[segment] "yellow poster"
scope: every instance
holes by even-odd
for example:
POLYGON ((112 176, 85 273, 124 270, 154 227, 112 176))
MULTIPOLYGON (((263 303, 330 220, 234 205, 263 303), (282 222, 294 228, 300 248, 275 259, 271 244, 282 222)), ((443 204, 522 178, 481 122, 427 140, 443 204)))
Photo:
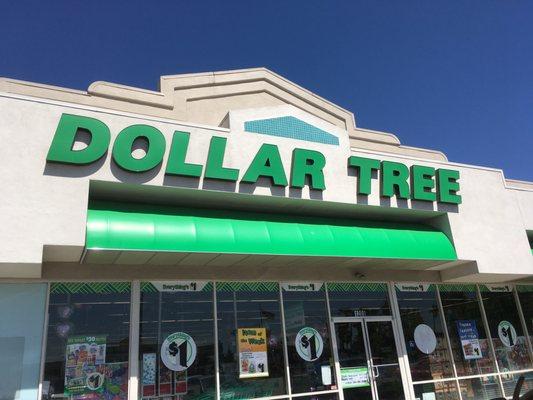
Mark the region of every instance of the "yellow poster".
POLYGON ((265 377, 269 375, 268 370, 267 345, 267 336, 265 328, 239 328, 238 331, 239 368, 239 378, 246 378, 265 377))

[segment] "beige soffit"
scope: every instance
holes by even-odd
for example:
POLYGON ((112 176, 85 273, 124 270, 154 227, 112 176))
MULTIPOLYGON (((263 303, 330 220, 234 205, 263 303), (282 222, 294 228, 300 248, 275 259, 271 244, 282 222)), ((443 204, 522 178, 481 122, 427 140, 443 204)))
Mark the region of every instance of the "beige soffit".
POLYGON ((273 106, 290 104, 330 123, 348 131, 352 147, 429 159, 447 161, 446 156, 440 152, 403 146, 394 134, 358 128, 353 113, 326 100, 273 72, 265 68, 253 68, 240 70, 161 76, 160 81, 160 91, 154 91, 101 81, 94 82, 89 87, 87 92, 5 78, 0 78, 0 91, 85 105, 170 119, 178 121, 217 126, 221 126, 230 110, 273 106))

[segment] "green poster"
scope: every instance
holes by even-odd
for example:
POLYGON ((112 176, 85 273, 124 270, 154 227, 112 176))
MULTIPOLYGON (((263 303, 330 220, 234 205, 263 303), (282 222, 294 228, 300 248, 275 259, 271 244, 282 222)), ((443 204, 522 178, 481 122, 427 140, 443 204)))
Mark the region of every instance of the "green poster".
POLYGON ((65 396, 76 395, 98 392, 102 392, 105 376, 106 342, 106 336, 100 335, 98 336, 78 336, 70 337, 67 342, 66 351, 65 386, 65 396))

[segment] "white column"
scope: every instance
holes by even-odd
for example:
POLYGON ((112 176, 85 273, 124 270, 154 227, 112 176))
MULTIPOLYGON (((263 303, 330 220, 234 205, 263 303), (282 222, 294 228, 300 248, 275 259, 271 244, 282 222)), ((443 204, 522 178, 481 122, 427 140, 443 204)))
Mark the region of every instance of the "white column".
POLYGON ((402 381, 404 384, 404 393, 407 399, 415 399, 414 388, 410 371, 410 366, 407 353, 406 346, 401 319, 394 282, 389 282, 387 286, 388 288, 392 314, 393 324, 396 328, 396 344, 399 357, 400 370, 402 375, 402 381))
POLYGON ((283 341, 283 348, 285 369, 286 383, 286 388, 288 396, 290 397, 292 393, 290 378, 290 371, 288 361, 287 337, 286 333, 285 316, 284 311, 283 296, 281 284, 278 284, 279 291, 280 307, 281 318, 283 341))
POLYGON ((49 308, 50 288, 51 284, 47 282, 47 286, 45 302, 45 312, 43 332, 41 348, 40 372, 38 390, 38 400, 42 399, 43 391, 43 384, 45 363, 47 340, 48 329, 49 313, 49 308))
POLYGON ((528 328, 527 323, 524 316, 523 311, 518 293, 518 288, 516 285, 513 289, 513 291, 515 302, 517 306, 518 311, 524 334, 529 352, 530 358, 530 363, 533 362, 533 351, 528 328))
POLYGON ((138 400, 139 384, 139 340, 140 318, 140 281, 133 281, 131 285, 130 323, 129 342, 129 369, 128 367, 129 374, 128 397, 129 400, 138 400))
POLYGON ((215 400, 220 400, 220 382, 219 359, 219 355, 218 332, 218 325, 217 306, 216 285, 216 281, 213 281, 213 304, 214 328, 215 362, 215 379, 216 381, 215 400))

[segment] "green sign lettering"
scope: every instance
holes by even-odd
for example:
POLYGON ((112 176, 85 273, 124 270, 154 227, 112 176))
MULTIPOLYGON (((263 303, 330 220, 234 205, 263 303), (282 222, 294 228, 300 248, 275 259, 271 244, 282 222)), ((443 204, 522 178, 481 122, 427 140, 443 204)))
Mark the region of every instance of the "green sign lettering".
POLYGON ((412 198, 415 200, 430 201, 432 202, 436 200, 436 194, 433 190, 435 187, 435 168, 426 166, 414 165, 411 168, 411 178, 412 198))
POLYGON ((456 204, 461 204, 462 200, 461 196, 457 194, 460 188, 458 181, 460 177, 459 171, 446 169, 438 169, 437 172, 438 197, 438 201, 445 203, 456 204))
POLYGON ((287 186, 288 184, 286 176, 277 145, 267 144, 263 144, 254 158, 245 174, 241 180, 241 182, 256 183, 260 176, 271 178, 273 185, 282 186, 287 186))
POLYGON ((408 199, 410 196, 410 191, 408 182, 409 176, 409 169, 403 164, 390 161, 382 161, 381 166, 381 195, 385 197, 391 197, 395 195, 399 198, 408 199))
MULTIPOLYGON (((380 170, 380 196, 453 204, 461 204, 462 198, 460 194, 459 171, 442 168, 438 169, 429 166, 413 165, 409 168, 402 163, 355 156, 351 156, 347 159, 349 168, 353 168, 358 172, 357 185, 357 194, 370 196, 372 189, 372 172, 380 170)), ((240 182, 255 184, 260 177, 268 177, 275 186, 301 188, 308 184, 311 189, 326 190, 324 174, 326 163, 325 157, 320 151, 298 148, 293 149, 289 183, 278 146, 266 143, 257 151, 240 182)), ((81 165, 95 162, 104 156, 109 148, 111 136, 109 129, 104 123, 94 118, 68 114, 62 114, 47 155, 47 161, 52 162, 81 165), (84 149, 73 150, 77 134, 81 131, 90 134, 90 141, 84 149)), ((161 164, 165 154, 166 142, 163 133, 154 127, 146 125, 131 125, 119 132, 113 144, 112 155, 114 162, 125 170, 139 173, 149 171, 161 164), (145 140, 147 144, 146 154, 140 158, 133 157, 132 151, 136 140, 140 139, 145 140)), ((236 182, 239 178, 239 169, 224 166, 227 138, 216 136, 211 137, 205 166, 186 162, 190 139, 190 132, 175 131, 171 143, 165 174, 201 178, 204 169, 204 178, 236 182)))
POLYGON ((211 138, 205 170, 205 178, 216 179, 218 180, 237 181, 239 174, 239 170, 237 169, 223 167, 224 156, 227 140, 226 138, 214 136, 211 138))
POLYGON ((114 161, 117 165, 125 170, 133 172, 143 172, 148 171, 154 168, 162 162, 165 151, 165 139, 162 133, 156 128, 146 125, 132 125, 122 130, 118 135, 115 140, 112 152, 114 161), (137 139, 143 139, 147 141, 148 145, 145 156, 138 159, 132 156, 132 146, 137 139))
POLYGON ((291 187, 298 188, 303 188, 307 177, 309 177, 311 189, 325 190, 324 174, 323 172, 326 162, 324 155, 317 151, 296 148, 293 152, 291 176, 291 187))
POLYGON ((165 173, 171 175, 187 176, 196 177, 200 177, 202 173, 202 165, 194 164, 185 162, 185 158, 187 153, 189 142, 189 138, 190 134, 186 132, 175 131, 173 137, 169 156, 165 173))
POLYGON ((98 160, 106 154, 110 143, 110 132, 108 127, 102 122, 96 119, 87 117, 67 114, 63 114, 58 125, 52 142, 47 155, 47 161, 54 162, 72 164, 89 164, 98 160), (90 134, 91 139, 86 148, 79 150, 72 150, 78 130, 84 131, 90 134))
POLYGON ((371 194, 371 183, 372 171, 376 171, 380 169, 380 164, 379 160, 364 158, 362 157, 350 156, 348 160, 348 165, 357 169, 358 171, 358 194, 369 195, 371 194))

